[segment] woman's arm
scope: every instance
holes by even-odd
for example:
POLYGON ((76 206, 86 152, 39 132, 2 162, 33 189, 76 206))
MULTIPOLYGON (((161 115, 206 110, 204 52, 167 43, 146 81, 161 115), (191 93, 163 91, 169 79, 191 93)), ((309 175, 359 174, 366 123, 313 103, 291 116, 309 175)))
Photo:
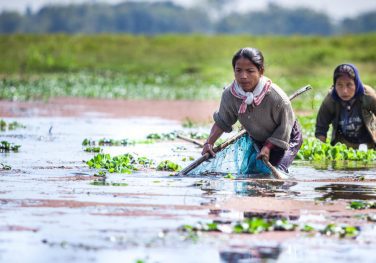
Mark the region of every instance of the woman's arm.
POLYGON ((321 141, 326 143, 327 133, 329 126, 332 121, 334 117, 334 112, 327 106, 333 103, 335 103, 333 99, 332 101, 329 94, 324 100, 321 105, 317 115, 316 121, 315 132, 315 137, 319 139, 321 141))
POLYGON ((213 148, 214 144, 221 135, 222 135, 224 131, 215 123, 214 123, 211 129, 210 135, 205 143, 202 151, 202 155, 208 153, 214 157, 215 155, 213 148))

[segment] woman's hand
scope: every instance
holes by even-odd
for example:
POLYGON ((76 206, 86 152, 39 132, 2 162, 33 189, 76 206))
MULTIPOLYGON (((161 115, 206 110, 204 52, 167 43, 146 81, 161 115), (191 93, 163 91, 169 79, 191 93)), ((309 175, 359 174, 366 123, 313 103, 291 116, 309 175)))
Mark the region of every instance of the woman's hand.
POLYGON ((215 157, 215 154, 213 150, 213 144, 206 142, 204 145, 203 149, 202 150, 202 155, 206 155, 204 154, 208 153, 212 156, 215 157))
POLYGON ((326 141, 326 137, 322 135, 320 135, 316 137, 322 142, 325 143, 326 141))
POLYGON ((215 157, 215 154, 213 150, 213 145, 217 140, 223 133, 223 130, 215 123, 214 123, 211 129, 210 135, 209 136, 206 142, 203 147, 202 151, 202 155, 204 155, 207 153, 212 156, 215 157))
POLYGON ((269 161, 270 155, 270 151, 269 147, 265 146, 264 145, 257 156, 257 159, 261 159, 264 160, 269 161))

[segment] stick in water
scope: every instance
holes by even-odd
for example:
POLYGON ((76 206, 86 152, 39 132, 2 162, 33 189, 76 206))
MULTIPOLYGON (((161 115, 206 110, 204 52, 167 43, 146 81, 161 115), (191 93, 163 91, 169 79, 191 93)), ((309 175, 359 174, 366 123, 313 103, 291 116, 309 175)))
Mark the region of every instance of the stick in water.
POLYGON ((204 144, 196 140, 186 137, 182 135, 178 134, 177 137, 178 138, 185 141, 190 142, 201 147, 205 146, 204 145, 204 144))

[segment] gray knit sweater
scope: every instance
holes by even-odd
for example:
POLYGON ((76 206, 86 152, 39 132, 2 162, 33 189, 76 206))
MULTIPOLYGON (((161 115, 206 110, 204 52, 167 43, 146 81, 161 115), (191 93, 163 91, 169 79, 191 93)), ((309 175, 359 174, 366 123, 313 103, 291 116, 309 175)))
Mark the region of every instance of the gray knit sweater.
POLYGON ((295 118, 289 99, 283 90, 273 83, 261 103, 261 104, 255 107, 252 105, 248 105, 246 112, 242 114, 238 113, 242 100, 234 96, 230 90, 231 85, 227 86, 223 92, 219 109, 213 116, 215 122, 224 132, 232 132, 232 125, 238 120, 250 135, 256 140, 260 142, 268 141, 273 144, 283 149, 288 149, 290 137, 295 118))

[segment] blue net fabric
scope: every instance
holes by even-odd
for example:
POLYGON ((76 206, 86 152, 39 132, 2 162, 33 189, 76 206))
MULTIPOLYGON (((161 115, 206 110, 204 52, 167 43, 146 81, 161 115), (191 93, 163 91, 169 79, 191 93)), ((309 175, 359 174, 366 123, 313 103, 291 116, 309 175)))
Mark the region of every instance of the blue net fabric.
POLYGON ((266 166, 262 160, 257 160, 256 158, 258 153, 255 145, 251 138, 246 134, 245 134, 232 144, 216 154, 216 157, 202 163, 194 169, 187 174, 190 175, 217 174, 226 174, 230 173, 235 176, 245 176, 252 177, 252 175, 270 175, 271 173, 270 169, 266 166))

